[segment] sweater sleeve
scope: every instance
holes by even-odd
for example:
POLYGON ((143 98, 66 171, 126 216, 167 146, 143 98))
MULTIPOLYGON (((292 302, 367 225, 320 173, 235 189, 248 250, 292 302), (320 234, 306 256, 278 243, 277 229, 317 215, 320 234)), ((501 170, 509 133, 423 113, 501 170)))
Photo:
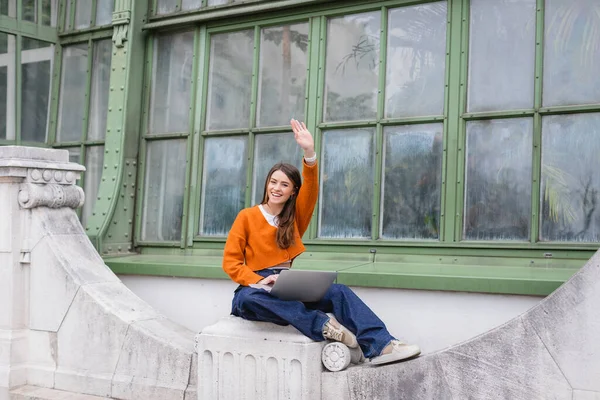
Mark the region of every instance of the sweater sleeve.
POLYGON ((225 245, 222 265, 223 269, 231 278, 235 282, 241 285, 247 286, 263 279, 262 277, 250 269, 245 263, 245 251, 247 244, 247 239, 249 223, 248 219, 243 210, 238 215, 235 220, 228 235, 225 245))
POLYGON ((310 165, 303 161, 303 168, 302 172, 303 178, 303 183, 299 192, 296 204, 296 221, 300 235, 303 236, 310 222, 318 196, 319 185, 318 180, 318 167, 317 163, 310 165))

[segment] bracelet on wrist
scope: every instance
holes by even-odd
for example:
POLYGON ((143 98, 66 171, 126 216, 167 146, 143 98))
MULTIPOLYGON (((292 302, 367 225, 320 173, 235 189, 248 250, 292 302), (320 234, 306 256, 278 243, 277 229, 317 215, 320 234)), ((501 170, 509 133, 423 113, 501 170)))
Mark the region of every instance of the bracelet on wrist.
POLYGON ((309 163, 315 162, 317 160, 317 156, 316 151, 315 153, 312 157, 308 157, 304 156, 304 160, 309 163))

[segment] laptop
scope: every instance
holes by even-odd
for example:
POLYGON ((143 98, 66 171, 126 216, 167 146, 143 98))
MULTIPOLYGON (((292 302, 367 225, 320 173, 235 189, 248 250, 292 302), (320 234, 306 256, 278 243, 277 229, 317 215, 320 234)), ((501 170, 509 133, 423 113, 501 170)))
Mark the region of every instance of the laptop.
POLYGON ((268 291, 273 295, 283 300, 293 300, 305 302, 315 302, 321 300, 337 277, 337 272, 325 271, 301 270, 288 269, 282 270, 274 285, 251 284, 250 287, 259 288, 268 291))

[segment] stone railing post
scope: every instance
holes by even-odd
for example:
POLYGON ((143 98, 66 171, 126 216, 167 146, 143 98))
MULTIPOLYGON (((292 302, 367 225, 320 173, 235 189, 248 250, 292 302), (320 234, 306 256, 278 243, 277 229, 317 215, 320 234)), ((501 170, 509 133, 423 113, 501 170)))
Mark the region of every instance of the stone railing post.
POLYGON ((33 245, 29 240, 30 210, 36 207, 60 208, 65 207, 77 208, 83 204, 84 198, 83 190, 75 184, 81 173, 85 168, 79 164, 69 163, 68 150, 59 150, 13 146, 2 146, 0 150, 0 400, 9 399, 9 389, 27 383, 27 378, 29 323, 29 274, 30 252, 33 245))

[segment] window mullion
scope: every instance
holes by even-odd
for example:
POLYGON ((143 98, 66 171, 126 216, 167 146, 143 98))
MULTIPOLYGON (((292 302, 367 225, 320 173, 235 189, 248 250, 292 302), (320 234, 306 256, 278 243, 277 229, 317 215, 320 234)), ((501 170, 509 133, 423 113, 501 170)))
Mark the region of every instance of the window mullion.
POLYGON ((54 58, 52 69, 51 89, 49 117, 48 135, 47 140, 48 144, 52 146, 56 143, 57 132, 56 131, 57 125, 59 96, 60 94, 61 74, 62 62, 62 46, 55 45, 54 58))
POLYGON ((186 155, 185 182, 184 186, 182 219, 181 238, 181 248, 185 248, 187 244, 187 239, 189 235, 188 231, 193 230, 194 224, 188 217, 191 211, 189 207, 190 201, 190 194, 192 191, 190 185, 192 172, 191 165, 192 167, 194 135, 195 130, 194 127, 195 119, 194 106, 196 99, 196 93, 198 85, 198 81, 201 79, 198 75, 198 49, 201 38, 199 33, 199 29, 195 29, 192 50, 193 48, 192 65, 190 99, 189 107, 188 132, 191 131, 191 134, 187 136, 186 155))
POLYGON ((97 8, 97 1, 99 0, 90 0, 92 1, 91 6, 90 25, 90 27, 94 27, 96 26, 97 8))
POLYGON ((254 144, 255 134, 251 131, 256 125, 256 120, 258 97, 258 85, 260 70, 260 56, 261 30, 260 26, 255 26, 254 31, 254 54, 252 76, 251 101, 249 125, 250 129, 248 145, 246 186, 245 197, 245 207, 248 207, 252 205, 252 183, 253 171, 254 149, 254 144))
MULTIPOLYGON (((323 108, 324 102, 323 98, 325 83, 325 64, 327 25, 327 18, 323 16, 312 19, 310 58, 310 65, 312 73, 310 77, 311 81, 310 85, 311 89, 312 113, 306 116, 310 115, 308 127, 312 132, 319 161, 323 161, 321 144, 322 132, 318 127, 323 119, 323 108)), ((313 239, 318 236, 319 204, 323 198, 319 196, 308 231, 308 238, 313 239)), ((320 185, 322 185, 321 176, 319 178, 320 185)))
POLYGON ((530 243, 537 243, 539 236, 541 197, 541 185, 542 139, 542 118, 539 112, 542 105, 543 67, 544 31, 544 0, 537 0, 536 9, 536 39, 535 64, 534 108, 535 112, 533 121, 532 172, 531 209, 532 210, 530 228, 530 243))
POLYGON ((82 130, 82 139, 84 142, 87 141, 88 135, 88 128, 90 108, 91 98, 91 81, 94 53, 94 49, 93 42, 90 38, 88 41, 88 55, 86 71, 86 84, 85 101, 83 117, 82 130))
POLYGON ((465 123, 461 116, 465 110, 466 94, 468 34, 468 0, 450 0, 448 14, 449 27, 448 31, 449 39, 448 78, 446 82, 448 95, 448 100, 446 112, 445 163, 445 174, 442 178, 442 182, 446 182, 444 207, 442 211, 443 229, 439 238, 445 242, 456 242, 461 241, 463 192, 464 160, 463 150, 465 141, 465 123))
MULTIPOLYGON (((15 70, 16 82, 15 101, 16 105, 15 110, 15 133, 16 145, 21 145, 21 125, 22 103, 22 71, 21 60, 22 38, 21 34, 17 34, 15 38, 15 70)), ((21 7, 21 3, 19 0, 17 7, 18 14, 20 17, 21 7)))
POLYGON ((137 187, 135 214, 135 221, 133 243, 134 247, 138 246, 142 233, 142 216, 144 212, 145 202, 144 194, 146 183, 146 162, 147 142, 146 137, 148 134, 149 129, 150 111, 152 91, 153 62, 154 56, 154 46, 157 36, 153 35, 147 40, 146 49, 146 60, 144 82, 144 91, 145 95, 143 102, 140 140, 138 158, 139 161, 137 175, 139 177, 137 187))
POLYGON ((387 39, 388 9, 384 5, 381 9, 380 43, 379 56, 379 70, 378 93, 377 125, 375 137, 375 157, 373 187, 372 212, 372 221, 371 238, 376 241, 380 235, 380 224, 381 204, 383 173, 383 127, 380 122, 384 117, 386 76, 387 54, 387 39))

